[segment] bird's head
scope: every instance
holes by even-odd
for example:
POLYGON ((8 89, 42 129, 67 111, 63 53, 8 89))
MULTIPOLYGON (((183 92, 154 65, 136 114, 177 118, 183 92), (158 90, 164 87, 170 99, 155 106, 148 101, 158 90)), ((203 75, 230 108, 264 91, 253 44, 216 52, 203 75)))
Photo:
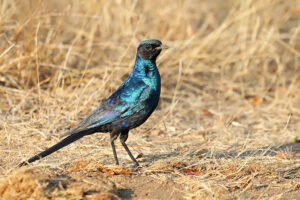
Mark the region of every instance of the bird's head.
POLYGON ((153 61, 155 62, 155 61, 157 57, 160 53, 162 49, 164 49, 169 48, 165 45, 163 45, 161 41, 157 40, 146 40, 142 42, 141 42, 139 46, 138 45, 137 53, 140 58, 153 61))

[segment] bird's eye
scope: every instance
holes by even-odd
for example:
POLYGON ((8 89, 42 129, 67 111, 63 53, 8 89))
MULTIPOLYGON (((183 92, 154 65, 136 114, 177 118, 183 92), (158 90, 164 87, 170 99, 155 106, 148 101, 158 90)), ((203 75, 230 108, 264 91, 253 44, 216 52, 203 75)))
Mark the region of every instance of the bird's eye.
POLYGON ((152 50, 152 46, 150 45, 145 45, 145 50, 149 51, 152 50))

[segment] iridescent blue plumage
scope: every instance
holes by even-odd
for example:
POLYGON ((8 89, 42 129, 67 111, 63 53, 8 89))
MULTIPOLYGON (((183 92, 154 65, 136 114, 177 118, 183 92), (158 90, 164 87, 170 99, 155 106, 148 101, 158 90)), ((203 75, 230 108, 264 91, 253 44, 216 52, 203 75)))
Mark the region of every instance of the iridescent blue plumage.
POLYGON ((60 142, 30 159, 26 162, 21 163, 20 166, 25 165, 48 155, 86 135, 92 134, 96 132, 111 132, 111 144, 113 151, 116 164, 119 164, 114 144, 114 142, 120 135, 120 140, 125 149, 133 161, 138 165, 138 163, 132 155, 125 143, 128 137, 129 130, 138 126, 145 122, 155 109, 159 101, 161 84, 160 79, 160 75, 156 65, 156 59, 163 48, 167 48, 158 40, 146 40, 141 43, 138 48, 134 67, 130 75, 124 82, 109 98, 102 100, 102 103, 80 123, 74 128, 63 135, 64 136, 68 136, 60 142))

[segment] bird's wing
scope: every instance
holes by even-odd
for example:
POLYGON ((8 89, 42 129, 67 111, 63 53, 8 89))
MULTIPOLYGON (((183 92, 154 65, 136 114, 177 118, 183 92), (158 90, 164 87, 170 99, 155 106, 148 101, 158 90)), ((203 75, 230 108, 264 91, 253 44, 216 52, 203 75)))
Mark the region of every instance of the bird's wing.
POLYGON ((123 120, 131 116, 139 114, 141 111, 145 109, 145 103, 144 101, 148 99, 150 94, 150 90, 151 90, 149 86, 147 85, 145 85, 140 92, 139 96, 137 97, 136 102, 132 103, 127 103, 127 107, 125 111, 120 114, 120 120, 123 120))
POLYGON ((122 114, 122 113, 126 112, 127 108, 126 107, 128 106, 123 106, 123 109, 115 110, 114 107, 105 105, 103 102, 98 108, 93 111, 81 122, 78 125, 72 129, 64 133, 62 136, 63 137, 80 132, 86 130, 101 126, 102 125, 112 122, 118 119, 122 114))
POLYGON ((82 131, 98 127, 112 122, 119 121, 123 120, 133 115, 137 115, 140 111, 144 109, 143 101, 146 99, 149 94, 150 89, 149 86, 145 86, 141 91, 139 96, 137 97, 136 102, 128 102, 120 100, 119 97, 116 98, 114 104, 110 105, 105 98, 104 100, 103 100, 101 105, 87 116, 86 118, 75 127, 72 129, 64 133, 62 136, 63 137, 70 135, 75 134, 82 131))

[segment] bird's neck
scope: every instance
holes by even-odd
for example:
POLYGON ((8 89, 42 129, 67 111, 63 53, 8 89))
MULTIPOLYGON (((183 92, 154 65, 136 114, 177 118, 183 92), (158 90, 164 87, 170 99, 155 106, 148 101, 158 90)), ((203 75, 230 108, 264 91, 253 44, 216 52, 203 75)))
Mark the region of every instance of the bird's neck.
POLYGON ((138 56, 137 56, 134 67, 133 72, 136 75, 143 77, 148 77, 157 73, 158 73, 158 70, 156 66, 156 61, 154 60, 144 59, 138 56))
POLYGON ((160 91, 161 84, 160 81, 160 75, 157 67, 155 61, 144 59, 137 57, 133 71, 131 75, 131 80, 132 78, 136 81, 141 81, 145 84, 149 86, 152 90, 156 91, 160 91))

